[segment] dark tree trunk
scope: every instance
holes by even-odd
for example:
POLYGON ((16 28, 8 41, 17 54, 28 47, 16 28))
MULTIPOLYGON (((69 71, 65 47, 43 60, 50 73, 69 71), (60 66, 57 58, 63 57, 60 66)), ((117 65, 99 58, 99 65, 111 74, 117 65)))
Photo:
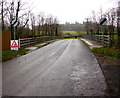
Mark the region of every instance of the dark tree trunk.
POLYGON ((58 27, 56 27, 55 32, 55 36, 58 36, 58 27))
POLYGON ((4 1, 2 0, 2 5, 1 12, 2 16, 1 14, 2 22, 2 30, 4 31, 5 30, 4 21, 4 17, 3 13, 4 15, 3 11, 4 13, 3 6, 4 1))

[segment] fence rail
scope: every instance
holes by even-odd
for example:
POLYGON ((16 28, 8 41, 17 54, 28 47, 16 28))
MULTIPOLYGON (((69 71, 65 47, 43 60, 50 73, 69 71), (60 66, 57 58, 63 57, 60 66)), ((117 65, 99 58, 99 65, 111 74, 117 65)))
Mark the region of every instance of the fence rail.
POLYGON ((91 39, 103 45, 105 45, 109 46, 110 42, 110 38, 109 35, 84 35, 83 37, 87 39, 91 39))
POLYGON ((19 39, 19 43, 20 47, 21 48, 33 45, 39 43, 51 40, 60 38, 57 36, 45 36, 41 37, 27 38, 19 39))
POLYGON ((93 40, 95 40, 99 43, 100 43, 104 45, 109 45, 109 35, 94 35, 95 39, 93 40))

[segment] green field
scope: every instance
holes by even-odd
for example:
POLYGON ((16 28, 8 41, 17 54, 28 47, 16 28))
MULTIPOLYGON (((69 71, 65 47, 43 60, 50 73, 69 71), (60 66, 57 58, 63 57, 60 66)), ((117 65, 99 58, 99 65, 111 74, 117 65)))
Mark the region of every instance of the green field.
POLYGON ((86 32, 74 31, 61 31, 65 34, 69 34, 73 36, 76 36, 86 34, 86 32))

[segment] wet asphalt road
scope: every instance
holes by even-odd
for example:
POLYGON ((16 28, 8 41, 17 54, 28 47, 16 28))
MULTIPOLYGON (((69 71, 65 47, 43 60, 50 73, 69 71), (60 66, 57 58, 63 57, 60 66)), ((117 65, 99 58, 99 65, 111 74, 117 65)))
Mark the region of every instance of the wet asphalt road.
POLYGON ((89 49, 80 41, 77 39, 64 39, 66 40, 61 40, 48 45, 30 53, 5 62, 3 64, 3 96, 104 96, 105 94, 106 87, 106 83, 103 75, 98 63, 96 59, 89 49))

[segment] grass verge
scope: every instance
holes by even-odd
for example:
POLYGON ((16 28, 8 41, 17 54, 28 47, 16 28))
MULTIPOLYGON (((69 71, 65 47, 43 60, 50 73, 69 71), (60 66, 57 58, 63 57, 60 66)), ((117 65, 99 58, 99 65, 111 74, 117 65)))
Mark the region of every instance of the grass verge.
POLYGON ((91 46, 85 42, 85 41, 80 39, 87 47, 91 46))
POLYGON ((4 51, 0 51, 1 54, 2 52, 2 56, 0 58, 1 59, 3 60, 1 61, 5 61, 10 59, 18 55, 26 53, 26 52, 30 50, 27 49, 21 49, 17 51, 12 50, 14 51, 10 50, 4 51))
POLYGON ((103 48, 92 48, 92 51, 95 53, 101 54, 109 56, 111 56, 115 57, 120 58, 120 51, 118 49, 106 47, 101 47, 103 48))
MULTIPOLYGON (((105 55, 107 56, 111 56, 115 57, 120 58, 120 50, 114 47, 109 47, 111 48, 107 47, 103 47, 99 48, 95 47, 93 49, 92 47, 92 52, 105 55)), ((84 41, 80 39, 85 45, 89 47, 91 45, 88 44, 84 41)))

